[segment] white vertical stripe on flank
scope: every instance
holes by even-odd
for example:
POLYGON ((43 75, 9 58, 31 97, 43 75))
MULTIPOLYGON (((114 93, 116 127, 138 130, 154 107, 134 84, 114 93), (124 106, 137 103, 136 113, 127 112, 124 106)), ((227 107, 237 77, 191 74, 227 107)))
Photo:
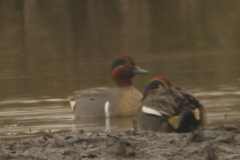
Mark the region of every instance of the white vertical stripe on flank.
POLYGON ((110 117, 109 108, 109 101, 106 101, 104 108, 105 110, 105 115, 106 117, 110 117))

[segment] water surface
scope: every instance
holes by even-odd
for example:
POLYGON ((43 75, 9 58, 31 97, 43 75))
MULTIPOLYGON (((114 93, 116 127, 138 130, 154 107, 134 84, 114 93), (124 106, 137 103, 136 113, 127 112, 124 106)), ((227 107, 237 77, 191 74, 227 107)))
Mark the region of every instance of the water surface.
MULTIPOLYGON (((215 50, 208 50, 202 51, 193 55, 194 51, 165 51, 161 53, 151 53, 139 55, 131 55, 136 59, 136 63, 143 68, 150 71, 150 75, 137 75, 134 80, 135 87, 142 91, 150 78, 157 75, 168 77, 175 85, 180 86, 185 90, 191 93, 197 97, 206 109, 207 117, 207 127, 223 124, 240 124, 240 103, 239 99, 240 95, 239 67, 238 63, 239 57, 239 51, 234 50, 226 56, 223 51, 221 55, 215 50), (226 58, 219 58, 219 56, 224 56, 226 58)), ((66 97, 76 90, 92 87, 105 86, 113 87, 114 85, 110 78, 109 71, 110 61, 106 60, 101 60, 95 61, 95 58, 85 58, 86 64, 82 65, 80 63, 76 69, 76 73, 80 73, 74 76, 74 81, 67 83, 63 86, 54 83, 51 85, 57 85, 63 94, 62 96, 52 94, 50 97, 42 93, 37 96, 15 97, 5 96, 0 103, 0 118, 1 126, 0 135, 1 139, 25 138, 38 136, 48 132, 55 133, 84 129, 89 130, 102 130, 111 129, 124 130, 132 128, 132 117, 128 117, 107 119, 102 118, 98 119, 74 119, 66 97), (72 91, 63 89, 70 87, 72 91), (103 67, 90 67, 93 65, 103 67), (90 72, 85 66, 91 68, 90 72)), ((62 82, 68 81, 69 77, 65 77, 62 82)), ((12 77, 17 81, 22 77, 12 77)), ((41 88, 41 90, 47 90, 51 88, 41 88)), ((37 77, 30 77, 33 81, 37 77)), ((44 77, 47 79, 46 75, 41 75, 44 77)), ((115 59, 113 57, 108 59, 115 59)))

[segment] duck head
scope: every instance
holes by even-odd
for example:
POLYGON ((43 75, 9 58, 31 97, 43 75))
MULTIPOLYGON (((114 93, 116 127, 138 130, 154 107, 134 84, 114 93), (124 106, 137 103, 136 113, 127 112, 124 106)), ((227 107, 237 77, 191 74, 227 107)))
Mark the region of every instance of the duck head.
POLYGON ((143 100, 150 94, 155 92, 160 89, 164 88, 164 89, 169 87, 173 87, 172 86, 171 82, 166 78, 164 77, 155 77, 153 78, 152 78, 144 90, 142 99, 140 100, 143 100))
POLYGON ((113 61, 110 72, 111 72, 111 76, 113 80, 117 85, 118 87, 122 87, 131 86, 132 84, 132 78, 133 78, 135 74, 145 74, 149 73, 149 72, 138 67, 133 60, 134 59, 130 56, 126 55, 121 55, 121 56, 113 61))

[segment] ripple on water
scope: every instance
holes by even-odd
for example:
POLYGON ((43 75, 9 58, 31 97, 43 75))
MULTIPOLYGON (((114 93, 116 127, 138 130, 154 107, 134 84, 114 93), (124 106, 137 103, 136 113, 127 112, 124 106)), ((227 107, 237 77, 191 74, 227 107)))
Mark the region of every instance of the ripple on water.
MULTIPOLYGON (((0 102, 0 125, 1 123, 0 138, 2 139, 9 140, 23 138, 36 137, 49 132, 53 133, 57 133, 77 130, 80 129, 93 130, 116 129, 123 130, 132 128, 132 117, 112 118, 104 119, 106 118, 77 119, 73 120, 73 115, 66 99, 15 99, 13 100, 6 100, 0 102)), ((197 97, 206 109, 206 113, 207 121, 206 126, 213 126, 223 124, 240 124, 240 103, 239 99, 240 91, 234 89, 236 88, 228 88, 228 89, 216 91, 204 91, 199 89, 193 90, 193 94, 197 97)))
POLYGON ((240 120, 240 92, 238 88, 234 87, 225 87, 227 88, 222 88, 218 91, 200 91, 193 94, 201 101, 201 102, 204 106, 206 110, 207 122, 207 126, 211 126, 225 124, 239 124, 240 120))

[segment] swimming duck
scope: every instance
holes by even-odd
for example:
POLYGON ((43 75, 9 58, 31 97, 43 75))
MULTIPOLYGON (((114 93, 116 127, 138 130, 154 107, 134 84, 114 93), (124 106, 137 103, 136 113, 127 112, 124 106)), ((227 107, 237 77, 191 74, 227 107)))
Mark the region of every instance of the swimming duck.
POLYGON ((122 55, 113 61, 110 71, 113 80, 117 86, 116 88, 105 88, 107 87, 92 88, 84 90, 74 92, 73 96, 69 96, 70 105, 75 117, 110 117, 125 116, 136 115, 139 106, 141 101, 142 94, 136 89, 132 85, 132 80, 135 74, 145 74, 149 72, 142 69, 137 66, 134 61, 132 57, 127 55, 122 55))
POLYGON ((199 102, 195 97, 183 91, 178 87, 173 87, 171 83, 167 78, 163 77, 154 77, 149 83, 145 89, 143 95, 142 102, 139 108, 137 120, 137 123, 140 130, 160 131, 169 132, 189 132, 195 129, 200 126, 204 125, 205 121, 205 115, 203 106, 199 102))

